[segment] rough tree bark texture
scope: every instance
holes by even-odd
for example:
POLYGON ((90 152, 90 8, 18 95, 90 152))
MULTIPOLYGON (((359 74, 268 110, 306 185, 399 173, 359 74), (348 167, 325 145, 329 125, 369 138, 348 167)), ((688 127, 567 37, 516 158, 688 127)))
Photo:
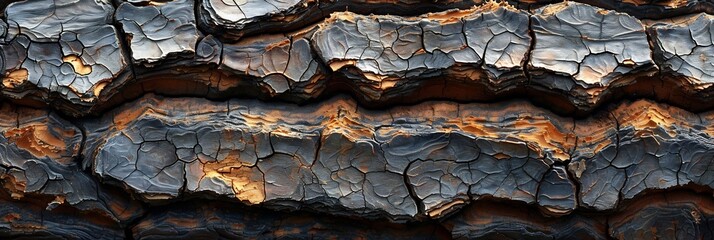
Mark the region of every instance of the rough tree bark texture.
POLYGON ((714 239, 714 14, 714 3, 707 0, 647 1, 594 0, 481 2, 477 0, 337 0, 333 1, 271 0, 9 0, 0 2, 0 99, 0 238, 139 239, 272 239, 276 238, 447 239, 714 239))

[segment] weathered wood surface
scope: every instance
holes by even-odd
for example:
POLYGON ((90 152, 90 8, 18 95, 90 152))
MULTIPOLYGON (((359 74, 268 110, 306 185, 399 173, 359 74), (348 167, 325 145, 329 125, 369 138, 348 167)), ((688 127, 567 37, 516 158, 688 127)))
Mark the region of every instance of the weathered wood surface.
POLYGON ((449 0, 352 1, 84 0, 11 0, 0 2, 0 178, 0 238, 143 239, 237 238, 486 239, 712 239, 714 228, 714 127, 712 2, 696 0, 674 1, 511 1, 507 3, 449 0))

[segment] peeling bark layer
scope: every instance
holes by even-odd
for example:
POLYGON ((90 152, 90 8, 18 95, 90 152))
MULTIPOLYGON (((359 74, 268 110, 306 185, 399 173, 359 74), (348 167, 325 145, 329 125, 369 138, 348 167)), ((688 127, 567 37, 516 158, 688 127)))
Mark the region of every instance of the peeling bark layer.
POLYGON ((158 239, 225 238, 256 239, 360 238, 366 239, 714 239, 714 173, 713 16, 711 2, 696 0, 673 1, 607 0, 483 2, 479 0, 319 1, 234 0, 8 0, 0 3, 0 229, 0 238, 158 239))
POLYGON ((329 212, 341 209, 367 216, 376 214, 398 220, 413 220, 422 217, 439 218, 475 199, 494 197, 539 205, 545 214, 565 215, 579 207, 601 211, 616 209, 620 201, 630 199, 649 190, 685 186, 714 187, 709 169, 713 149, 709 113, 699 115, 647 101, 627 103, 587 119, 577 120, 563 118, 523 102, 495 104, 460 104, 445 102, 432 102, 386 111, 363 110, 346 98, 333 98, 322 104, 301 106, 268 104, 250 100, 212 102, 199 99, 167 99, 151 96, 110 113, 106 118, 86 122, 87 139, 84 164, 100 177, 136 192, 148 201, 177 198, 206 191, 245 202, 280 208, 327 206, 317 209, 329 212))
MULTIPOLYGON (((480 83, 493 89, 492 91, 501 91, 526 80, 522 67, 526 59, 531 39, 527 28, 528 16, 523 12, 499 6, 485 5, 484 7, 460 11, 453 11, 424 15, 419 18, 399 18, 388 16, 361 16, 348 13, 334 14, 313 35, 313 42, 322 61, 344 78, 351 79, 368 98, 376 100, 394 98, 399 96, 389 96, 390 89, 412 92, 419 87, 419 83, 429 79, 442 78, 449 82, 455 81, 480 83)), ((392 95, 403 95, 398 92, 392 95)))
POLYGON ((117 7, 101 1, 77 1, 39 3, 19 1, 5 8, 6 22, 0 23, 4 96, 24 105, 51 106, 73 116, 96 115, 150 91, 170 95, 188 95, 219 99, 242 97, 285 100, 300 103, 315 101, 336 93, 350 93, 366 106, 380 108, 432 99, 449 99, 461 101, 490 101, 514 97, 526 97, 559 113, 586 116, 606 101, 615 101, 631 96, 646 97, 698 112, 713 108, 709 74, 708 31, 711 15, 704 13, 667 19, 641 21, 627 11, 619 12, 575 2, 552 4, 529 12, 501 3, 447 2, 441 8, 462 8, 421 14, 426 8, 414 2, 356 4, 366 8, 385 5, 379 13, 404 15, 367 15, 323 9, 318 15, 300 10, 323 4, 353 6, 348 2, 333 3, 245 2, 249 14, 242 13, 239 6, 210 7, 220 2, 208 1, 117 1, 117 7), (282 32, 270 33, 268 21, 274 23, 282 32), (258 27, 266 27, 265 31, 249 31, 258 27), (81 17, 72 18, 81 9, 81 17), (212 8, 216 14, 205 13, 212 8))
POLYGON ((233 41, 245 35, 252 35, 265 31, 274 32, 294 30, 317 21, 328 16, 332 12, 351 11, 366 14, 382 14, 411 15, 457 8, 463 9, 482 4, 482 0, 445 0, 431 1, 411 0, 389 1, 380 0, 374 1, 359 0, 355 1, 304 1, 300 0, 278 1, 269 0, 265 1, 238 1, 230 2, 214 0, 200 0, 199 18, 204 27, 211 33, 222 33, 223 37, 233 41))
POLYGON ((712 16, 705 14, 697 14, 689 17, 678 19, 674 19, 670 22, 666 22, 656 23, 649 29, 652 36, 658 63, 661 67, 661 71, 667 73, 667 77, 676 79, 677 78, 696 84, 700 85, 704 88, 708 87, 714 82, 714 78, 711 74, 712 68, 712 55, 711 51, 712 45, 712 37, 710 34, 712 26, 712 16))

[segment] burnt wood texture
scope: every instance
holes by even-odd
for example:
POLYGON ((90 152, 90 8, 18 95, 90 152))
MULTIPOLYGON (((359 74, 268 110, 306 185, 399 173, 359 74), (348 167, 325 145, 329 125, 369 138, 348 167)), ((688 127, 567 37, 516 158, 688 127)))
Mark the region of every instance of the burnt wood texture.
POLYGON ((99 239, 702 239, 714 239, 714 17, 713 2, 701 0, 666 1, 614 0, 539 1, 421 0, 284 0, 12 0, 0 2, 0 208, 0 238, 99 239))

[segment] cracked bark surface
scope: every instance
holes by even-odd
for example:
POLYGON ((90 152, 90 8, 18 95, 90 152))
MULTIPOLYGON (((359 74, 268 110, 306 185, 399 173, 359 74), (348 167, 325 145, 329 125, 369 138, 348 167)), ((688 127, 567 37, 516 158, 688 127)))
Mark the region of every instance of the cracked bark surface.
POLYGON ((106 86, 124 82, 129 75, 127 71, 128 61, 125 57, 115 28, 111 24, 114 7, 109 3, 87 0, 47 1, 21 1, 10 4, 5 10, 8 26, 6 37, 7 44, 1 45, 4 65, 3 92, 9 98, 38 98, 48 102, 59 99, 81 106, 95 103, 98 97, 106 86))
POLYGON ((129 48, 131 50, 133 62, 145 64, 154 64, 160 60, 184 56, 193 57, 195 53, 195 46, 198 40, 199 36, 195 21, 193 0, 180 0, 178 1, 172 1, 159 5, 137 6, 129 2, 121 3, 117 9, 115 18, 121 25, 130 43, 129 48))
POLYGON ((417 83, 436 76, 443 77, 448 82, 455 81, 480 83, 497 91, 511 87, 526 80, 522 67, 531 41, 527 26, 522 23, 528 22, 526 13, 491 3, 478 8, 429 14, 414 18, 403 18, 387 16, 361 16, 348 13, 334 14, 313 34, 313 42, 320 57, 334 71, 348 79, 352 79, 363 93, 373 99, 394 98, 386 95, 390 89, 396 88, 402 91, 417 88, 417 83))
MULTIPOLYGON (((314 102, 338 93, 350 93, 366 107, 381 108, 433 99, 448 99, 460 101, 491 101, 523 96, 558 113, 584 117, 606 103, 634 96, 649 98, 697 112, 711 109, 713 104, 708 74, 708 23, 711 16, 705 13, 668 19, 642 21, 630 15, 575 2, 552 4, 529 12, 517 9, 505 3, 488 2, 483 4, 414 16, 366 15, 350 12, 325 11, 331 16, 300 23, 257 2, 257 9, 269 10, 267 15, 298 24, 294 31, 271 33, 267 30, 253 33, 239 29, 212 31, 202 27, 195 11, 210 5, 197 5, 192 1, 117 1, 117 9, 105 2, 85 2, 79 1, 48 2, 39 8, 26 1, 15 2, 6 8, 7 24, 0 27, 5 37, 0 46, 3 53, 3 92, 6 98, 23 105, 52 107, 72 116, 97 115, 149 92, 178 96, 196 96, 224 100, 236 97, 283 100, 300 103, 314 102), (85 11, 79 21, 69 17, 78 9, 85 11), (232 40, 225 40, 230 33, 248 34, 232 40)), ((379 3, 398 7, 379 10, 392 14, 403 8, 420 14, 414 3, 379 3)), ((255 16, 256 25, 265 23, 263 18, 255 16)))
POLYGON ((310 1, 300 0, 278 1, 271 0, 249 1, 234 1, 200 0, 199 18, 202 25, 206 30, 214 34, 221 32, 222 37, 229 41, 236 40, 246 35, 253 35, 260 32, 277 32, 297 29, 301 27, 318 21, 335 12, 350 11, 362 14, 382 14, 411 15, 458 8, 464 9, 481 4, 482 0, 468 0, 464 1, 454 0, 440 0, 434 1, 412 0, 387 1, 383 0, 371 1, 360 0, 338 1, 310 1))
POLYGON ((235 238, 246 239, 342 239, 711 239, 714 235, 714 100, 712 96, 712 10, 710 1, 630 1, 608 0, 482 2, 478 0, 401 1, 141 0, 10 0, 0 2, 0 184, 0 238, 145 239, 235 238))
POLYGON ((123 191, 101 185, 97 179, 90 174, 81 170, 78 159, 83 138, 81 130, 69 122, 58 117, 55 113, 3 104, 1 117, 0 156, 0 176, 4 189, 0 195, 1 208, 0 215, 4 216, 0 224, 0 236, 9 237, 17 237, 30 236, 56 238, 115 238, 123 235, 122 222, 129 222, 139 217, 144 210, 140 203, 133 200, 123 191))
POLYGON ((713 149, 710 125, 711 113, 696 114, 644 100, 625 103, 587 119, 575 120, 561 117, 524 102, 481 104, 459 104, 447 102, 432 102, 389 110, 364 110, 345 97, 329 99, 326 103, 302 106, 271 104, 253 100, 214 102, 198 99, 179 99, 148 96, 110 113, 104 118, 86 122, 84 128, 87 135, 84 166, 105 180, 130 189, 149 202, 180 198, 205 192, 236 199, 250 205, 258 204, 276 208, 312 208, 332 214, 358 214, 365 217, 376 216, 401 221, 443 217, 472 201, 487 197, 517 201, 537 205, 547 215, 566 215, 577 208, 605 211, 616 209, 621 201, 631 199, 649 190, 698 186, 709 189, 714 187, 709 169, 713 149))
MULTIPOLYGON (((473 0, 461 1, 449 0, 429 1, 413 0, 387 1, 380 0, 376 1, 353 0, 347 1, 303 1, 299 0, 281 1, 262 0, 258 1, 234 1, 200 0, 199 18, 203 27, 212 33, 224 32, 226 40, 236 40, 245 35, 251 35, 263 31, 271 32, 293 30, 323 18, 334 12, 349 11, 360 14, 416 15, 424 13, 440 11, 457 8, 464 9, 480 5, 489 1, 473 0)), ((714 13, 714 7, 710 1, 704 0, 664 1, 654 1, 632 0, 628 1, 614 0, 599 1, 595 0, 578 0, 574 1, 629 14, 638 18, 649 19, 657 19, 675 17, 698 12, 714 13)), ((508 0, 510 4, 520 9, 531 10, 550 4, 564 2, 556 0, 508 0)))
POLYGON ((595 8, 582 4, 566 2, 561 4, 551 5, 538 9, 532 17, 532 29, 535 39, 530 61, 529 70, 532 81, 550 89, 567 92, 574 97, 576 102, 583 101, 585 105, 594 103, 589 101, 597 100, 599 94, 611 85, 625 85, 639 77, 651 77, 652 73, 656 68, 652 59, 644 27, 636 18, 620 13, 595 8))
MULTIPOLYGON (((650 33, 653 37, 653 42, 655 46, 656 60, 661 68, 662 72, 666 73, 666 77, 680 80, 696 86, 701 89, 707 89, 711 86, 714 79, 711 75, 712 62, 711 57, 712 40, 711 34, 712 22, 712 16, 705 14, 699 14, 677 19, 673 19, 669 22, 654 23, 649 29, 650 33)), ((707 90, 706 94, 710 94, 707 90)))

